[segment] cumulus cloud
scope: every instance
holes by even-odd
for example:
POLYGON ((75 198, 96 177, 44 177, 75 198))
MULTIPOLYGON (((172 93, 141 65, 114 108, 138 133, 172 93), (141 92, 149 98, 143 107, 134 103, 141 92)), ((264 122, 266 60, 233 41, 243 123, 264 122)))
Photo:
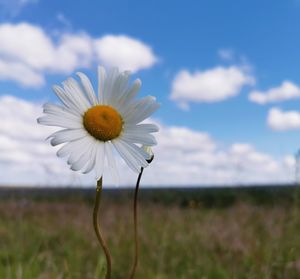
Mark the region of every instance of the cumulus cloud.
POLYGON ((17 62, 2 61, 0 57, 0 80, 9 80, 16 81, 24 86, 33 87, 38 87, 42 86, 45 82, 44 75, 41 73, 32 69, 24 64, 17 62))
POLYGON ((269 111, 267 119, 267 123, 270 128, 276 131, 284 131, 291 130, 300 129, 300 113, 296 111, 283 111, 277 108, 273 108, 269 110, 269 111))
MULTIPOLYGON (((269 154, 259 151, 252 145, 245 143, 234 143, 226 148, 222 145, 207 132, 197 131, 185 127, 175 126, 167 126, 156 120, 150 120, 157 123, 161 128, 157 136, 159 145, 154 147, 155 159, 149 168, 145 172, 143 179, 143 185, 165 186, 176 185, 186 186, 191 185, 229 185, 246 183, 290 182, 294 177, 293 159, 290 155, 279 160, 274 158, 269 154)), ((56 150, 44 139, 57 128, 41 126, 36 123, 36 119, 42 112, 40 104, 27 101, 7 95, 0 97, 0 116, 1 120, 0 131, 0 184, 19 185, 30 185, 45 186, 54 185, 58 186, 65 185, 94 185, 93 175, 82 175, 69 169, 66 163, 55 155, 56 150)), ((137 175, 130 171, 124 162, 117 156, 117 163, 121 173, 122 185, 133 186, 137 175)), ((106 185, 113 183, 107 171, 104 178, 106 185)))
POLYGON ((38 26, 26 23, 13 24, 9 23, 0 24, 0 80, 9 80, 20 83, 24 86, 28 86, 37 87, 43 85, 45 81, 45 74, 69 74, 77 68, 84 67, 90 67, 94 62, 104 64, 108 66, 117 66, 134 72, 151 67, 157 62, 157 58, 150 47, 139 40, 125 36, 120 36, 108 35, 101 38, 94 38, 84 32, 74 33, 62 33, 55 39, 50 36, 45 30, 38 26))
POLYGON ((291 168, 295 168, 296 166, 296 160, 295 156, 289 155, 287 155, 285 156, 283 161, 286 166, 286 167, 291 168))
POLYGON ((156 63, 157 59, 152 50, 149 46, 138 40, 134 39, 128 37, 123 35, 117 36, 107 35, 95 41, 95 48, 98 59, 104 63, 105 65, 110 67, 115 66, 119 66, 122 70, 131 69, 131 71, 135 72, 142 68, 145 69, 150 67, 156 63))
POLYGON ((181 104, 185 105, 189 102, 215 102, 222 101, 239 94, 243 86, 248 85, 253 85, 255 81, 254 77, 247 73, 245 69, 236 66, 224 67, 218 66, 218 67, 204 71, 197 71, 193 73, 186 70, 182 70, 175 76, 172 85, 171 99, 181 104))
POLYGON ((54 130, 50 128, 44 129, 43 127, 37 128, 36 122, 36 118, 41 112, 40 106, 8 95, 0 97, 0 116, 2 120, 2 125, 0 125, 0 168, 1 166, 0 178, 1 184, 32 185, 41 185, 47 183, 47 180, 55 179, 55 173, 60 174, 56 168, 62 167, 56 159, 51 149, 45 144, 44 140, 49 132, 54 130), (51 175, 47 176, 48 171, 51 175))
POLYGON ((235 143, 225 148, 219 145, 216 140, 210 137, 205 133, 191 130, 186 128, 178 127, 169 127, 163 126, 158 138, 159 144, 155 150, 156 160, 151 168, 144 175, 151 181, 151 176, 154 177, 153 183, 167 185, 236 185, 254 183, 276 183, 286 181, 291 181, 293 178, 293 169, 285 165, 282 161, 274 159, 271 155, 258 151, 254 146, 244 143, 235 143), (165 145, 163 141, 172 140, 169 136, 171 132, 175 134, 178 129, 184 131, 180 135, 181 140, 185 143, 180 146, 165 145), (199 142, 197 146, 193 138, 196 134, 200 137, 206 138, 205 142, 199 142), (185 150, 186 146, 194 146, 189 151, 185 150))
POLYGON ((261 104, 261 105, 273 102, 278 102, 296 98, 300 98, 300 87, 293 83, 289 81, 283 81, 281 85, 277 87, 271 88, 269 90, 265 91, 252 91, 249 95, 249 100, 256 103, 261 104))
POLYGON ((252 171, 259 170, 257 169, 263 167, 265 173, 266 172, 273 172, 279 169, 279 165, 270 155, 260 152, 257 151, 252 145, 243 143, 236 143, 231 146, 229 150, 229 154, 231 159, 235 164, 252 171))

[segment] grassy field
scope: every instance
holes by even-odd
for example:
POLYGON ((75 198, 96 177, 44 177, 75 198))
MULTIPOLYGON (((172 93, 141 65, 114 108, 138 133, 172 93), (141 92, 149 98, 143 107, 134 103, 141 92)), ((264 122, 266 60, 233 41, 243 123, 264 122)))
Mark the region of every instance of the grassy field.
MULTIPOLYGON (((145 279, 190 279, 277 279, 300 279, 300 220, 298 200, 293 195, 285 196, 281 193, 274 195, 274 191, 269 195, 265 193, 255 194, 255 199, 248 194, 236 195, 234 191, 206 193, 197 195, 192 193, 165 191, 160 194, 142 193, 139 208, 140 247, 141 257, 136 278, 145 279), (276 197, 269 200, 272 195, 276 197)), ((103 278, 104 274, 105 260, 96 240, 92 226, 92 211, 93 203, 91 195, 86 196, 79 194, 75 196, 62 195, 58 198, 31 196, 0 196, 0 279, 26 278, 53 279, 59 278, 82 279, 103 278)), ((113 257, 113 279, 127 279, 132 261, 133 247, 132 224, 132 193, 128 191, 120 196, 104 193, 101 206, 101 223, 113 257)))

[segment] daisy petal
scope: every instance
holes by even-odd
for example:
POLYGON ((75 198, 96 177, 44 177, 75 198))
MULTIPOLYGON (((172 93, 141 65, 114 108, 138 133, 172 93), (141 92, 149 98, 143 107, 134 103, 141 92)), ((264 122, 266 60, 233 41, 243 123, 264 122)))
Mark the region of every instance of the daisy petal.
POLYGON ((120 78, 117 90, 118 93, 116 97, 119 101, 127 91, 128 83, 131 73, 130 71, 126 71, 122 73, 121 73, 119 77, 120 78))
POLYGON ((113 92, 112 92, 116 78, 117 78, 119 73, 118 68, 112 68, 108 73, 108 75, 104 85, 104 104, 111 104, 112 101, 113 103, 113 92))
POLYGON ((129 132, 142 133, 151 133, 158 132, 159 130, 158 126, 154 124, 148 124, 148 123, 146 124, 131 125, 125 124, 124 126, 124 130, 129 132))
POLYGON ((130 106, 128 106, 127 111, 123 113, 123 116, 128 123, 136 124, 143 121, 143 120, 147 118, 161 106, 156 102, 156 98, 151 96, 147 96, 134 104, 130 106))
POLYGON ((137 146, 131 142, 127 141, 123 139, 119 139, 126 147, 136 159, 140 164, 142 167, 146 167, 148 166, 147 159, 150 159, 150 157, 149 153, 148 153, 140 147, 137 146))
POLYGON ((116 185, 119 185, 120 179, 119 174, 117 170, 115 159, 113 155, 112 146, 113 145, 109 142, 106 142, 105 145, 105 151, 107 158, 108 165, 110 169, 111 173, 116 185))
POLYGON ((104 143, 99 141, 97 143, 95 167, 95 175, 96 180, 98 180, 103 176, 104 164, 104 158, 105 156, 104 143))
POLYGON ((72 109, 74 111, 80 111, 77 105, 75 104, 74 104, 73 100, 70 99, 62 88, 56 85, 55 84, 52 88, 56 95, 66 107, 72 109))
POLYGON ((91 105, 93 106, 98 104, 98 100, 97 99, 92 85, 88 77, 84 74, 80 72, 75 73, 78 75, 80 79, 84 89, 87 97, 91 105))
POLYGON ((89 150, 89 149, 93 144, 93 139, 90 137, 85 137, 80 139, 72 142, 75 144, 72 147, 73 150, 71 152, 67 162, 70 165, 74 164, 77 160, 79 160, 81 156, 89 150))
POLYGON ((105 67, 98 67, 98 96, 99 102, 100 104, 104 104, 104 88, 106 77, 106 72, 104 68, 105 67))
POLYGON ((64 130, 60 130, 53 133, 49 135, 46 139, 47 140, 51 138, 53 138, 57 136, 61 136, 59 135, 64 134, 68 132, 75 133, 79 132, 80 131, 86 132, 85 131, 84 129, 62 129, 64 130))
POLYGON ((125 93, 124 93, 122 97, 119 101, 120 105, 126 105, 132 101, 135 97, 140 89, 142 83, 140 79, 136 79, 133 84, 131 88, 127 89, 125 93))
POLYGON ((62 146, 57 152, 57 156, 60 157, 64 157, 78 151, 78 148, 81 149, 83 148, 81 147, 87 144, 86 138, 87 140, 87 137, 73 141, 69 142, 62 146))
POLYGON ((136 159, 126 147, 126 145, 122 141, 118 139, 119 140, 113 140, 112 142, 114 146, 124 160, 131 169, 135 172, 139 173, 141 170, 140 164, 139 163, 136 159))
POLYGON ((61 117, 50 115, 46 115, 48 116, 44 116, 37 119, 37 122, 40 124, 48 126, 56 126, 64 128, 73 129, 78 129, 83 127, 82 123, 69 119, 65 119, 61 117))
POLYGON ((72 152, 74 144, 74 142, 68 142, 59 149, 56 154, 57 154, 58 157, 64 157, 68 155, 72 152))
POLYGON ((96 155, 97 145, 95 140, 94 144, 91 149, 89 156, 90 160, 89 160, 87 165, 86 166, 84 171, 82 172, 85 174, 90 173, 88 172, 92 171, 95 166, 96 155))
POLYGON ((67 110, 67 109, 58 105, 47 103, 43 105, 43 112, 47 114, 51 114, 56 116, 71 119, 76 121, 80 121, 81 120, 81 116, 78 114, 74 114, 71 110, 67 110))
POLYGON ((160 104, 156 103, 154 103, 144 108, 143 110, 137 111, 135 115, 133 114, 132 113, 132 117, 129 121, 132 123, 136 123, 135 124, 139 123, 143 121, 153 114, 160 106, 160 104))
POLYGON ((63 83, 63 90, 61 87, 57 86, 53 87, 53 88, 57 94, 58 97, 59 95, 61 99, 63 98, 67 103, 70 108, 74 110, 79 111, 80 114, 83 114, 85 110, 85 109, 76 98, 75 99, 72 93, 69 89, 67 90, 66 91, 67 85, 67 81, 66 81, 64 82, 63 83))
POLYGON ((79 108, 80 110, 85 112, 90 106, 90 105, 83 92, 80 86, 76 80, 72 78, 68 78, 66 81, 62 82, 63 86, 65 91, 68 95, 79 108))
POLYGON ((129 142, 136 143, 149 146, 152 146, 157 144, 157 142, 154 136, 150 134, 144 134, 124 131, 121 137, 121 139, 127 140, 125 141, 129 142))
POLYGON ((51 141, 51 145, 54 146, 58 145, 65 142, 77 140, 86 136, 87 134, 87 132, 83 129, 66 129, 57 132, 49 136, 52 137, 53 137, 51 141))
POLYGON ((119 101, 121 97, 125 94, 127 87, 128 80, 130 75, 128 71, 127 72, 119 73, 115 79, 113 86, 111 87, 110 98, 108 101, 108 104, 119 109, 120 107, 120 103, 119 101))
POLYGON ((94 145, 90 145, 86 151, 87 152, 83 153, 79 159, 71 165, 71 170, 77 171, 82 169, 88 162, 90 158, 91 149, 92 150, 94 145))

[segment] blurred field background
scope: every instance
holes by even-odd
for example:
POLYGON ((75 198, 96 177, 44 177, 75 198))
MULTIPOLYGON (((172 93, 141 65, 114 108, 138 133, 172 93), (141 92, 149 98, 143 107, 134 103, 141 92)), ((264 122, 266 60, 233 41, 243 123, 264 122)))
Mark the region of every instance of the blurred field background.
MULTIPOLYGON (((136 278, 147 279, 184 278, 207 279, 269 279, 295 279, 300 278, 300 242, 299 189, 292 187, 205 189, 191 189, 187 190, 175 189, 145 189, 140 192, 139 214, 140 246, 141 257, 136 278)), ((51 279, 62 278, 83 279, 104 278, 105 259, 95 237, 92 225, 92 216, 94 189, 4 189, 0 190, 0 279, 30 278, 51 279)), ((133 247, 132 222, 132 204, 133 190, 116 189, 104 191, 101 205, 100 222, 112 253, 113 263, 113 279, 127 279, 132 262, 133 247)))

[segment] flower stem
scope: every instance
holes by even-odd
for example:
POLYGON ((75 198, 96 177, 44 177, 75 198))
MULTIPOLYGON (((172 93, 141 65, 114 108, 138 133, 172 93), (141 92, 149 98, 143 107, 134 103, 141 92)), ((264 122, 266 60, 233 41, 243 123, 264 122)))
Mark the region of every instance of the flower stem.
POLYGON ((133 279, 135 274, 138 263, 139 253, 139 246, 138 235, 137 216, 137 211, 138 193, 140 181, 143 173, 144 168, 142 167, 137 180, 134 197, 133 211, 134 215, 134 238, 135 244, 134 261, 130 275, 129 279, 133 279))
POLYGON ((102 188, 102 177, 97 181, 96 196, 93 214, 93 223, 95 232, 97 236, 97 238, 105 254, 106 258, 107 267, 106 272, 105 279, 110 279, 111 277, 111 258, 110 253, 100 231, 100 228, 98 220, 98 215, 100 204, 102 188))

